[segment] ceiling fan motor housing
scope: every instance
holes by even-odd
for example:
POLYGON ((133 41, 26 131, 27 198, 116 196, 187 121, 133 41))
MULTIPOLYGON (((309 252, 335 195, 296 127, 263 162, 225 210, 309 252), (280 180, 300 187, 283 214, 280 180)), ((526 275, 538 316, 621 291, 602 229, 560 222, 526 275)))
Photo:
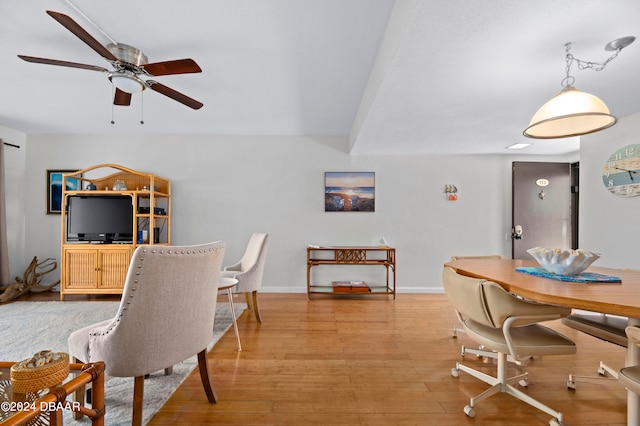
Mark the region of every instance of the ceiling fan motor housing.
POLYGON ((143 65, 148 63, 148 58, 143 52, 136 48, 125 44, 115 44, 111 43, 106 46, 108 50, 122 62, 128 65, 138 66, 143 65))

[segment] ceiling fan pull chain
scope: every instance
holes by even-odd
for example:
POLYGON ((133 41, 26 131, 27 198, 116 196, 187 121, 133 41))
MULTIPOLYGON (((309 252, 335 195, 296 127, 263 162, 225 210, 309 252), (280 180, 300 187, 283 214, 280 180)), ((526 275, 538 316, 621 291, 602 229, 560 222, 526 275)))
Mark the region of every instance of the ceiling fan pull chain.
MULTIPOLYGON (((115 124, 114 117, 114 104, 111 102, 111 123, 112 125, 115 124)), ((115 92, 115 89, 113 83, 112 84, 111 97, 113 97, 115 92)))
POLYGON ((144 124, 143 115, 144 94, 144 92, 141 92, 141 115, 140 124, 142 125, 144 124))

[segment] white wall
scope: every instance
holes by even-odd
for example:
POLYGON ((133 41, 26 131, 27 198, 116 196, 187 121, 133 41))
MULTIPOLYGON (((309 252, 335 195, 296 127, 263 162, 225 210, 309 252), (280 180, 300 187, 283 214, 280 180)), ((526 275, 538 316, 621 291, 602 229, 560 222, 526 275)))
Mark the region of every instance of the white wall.
POLYGON ((640 247, 637 243, 640 239, 640 197, 625 198, 611 194, 603 185, 602 177, 605 164, 613 152, 627 145, 638 143, 637 136, 640 132, 640 114, 635 114, 621 119, 615 126, 602 132, 583 137, 581 141, 580 190, 580 247, 600 253, 602 257, 596 262, 597 266, 640 269, 640 247))
MULTIPOLYGON (((25 204, 26 192, 24 184, 26 153, 26 134, 0 126, 0 137, 3 141, 21 147, 17 148, 9 146, 4 146, 5 168, 5 186, 7 201, 6 205, 7 223, 7 239, 9 244, 10 282, 14 282, 17 275, 21 277, 26 267, 25 260, 26 256, 25 247, 25 204)), ((44 204, 39 212, 44 214, 44 204)), ((43 183, 45 178, 43 174, 41 178, 43 183)))
MULTIPOLYGON (((271 243, 263 286, 264 291, 304 292, 306 283, 306 244, 345 245, 373 245, 383 236, 397 249, 398 287, 400 292, 440 292, 442 264, 454 254, 465 255, 492 253, 510 255, 510 242, 504 239, 510 229, 511 189, 511 162, 522 158, 502 156, 348 156, 346 138, 170 135, 29 135, 25 179, 26 257, 60 257, 60 216, 43 214, 46 190, 44 176, 47 169, 80 169, 100 163, 114 163, 138 170, 154 173, 172 180, 172 244, 187 244, 218 240, 227 241, 226 263, 231 263, 241 256, 252 231, 265 231, 271 233, 271 243), (376 213, 324 213, 324 171, 374 171, 376 175, 376 213), (443 193, 444 184, 455 184, 460 192, 458 202, 447 201, 443 193)), ((362 269, 317 271, 319 280, 326 274, 357 274, 367 280, 370 273, 362 269)), ((526 156, 527 161, 570 161, 565 159, 535 159, 526 156)))

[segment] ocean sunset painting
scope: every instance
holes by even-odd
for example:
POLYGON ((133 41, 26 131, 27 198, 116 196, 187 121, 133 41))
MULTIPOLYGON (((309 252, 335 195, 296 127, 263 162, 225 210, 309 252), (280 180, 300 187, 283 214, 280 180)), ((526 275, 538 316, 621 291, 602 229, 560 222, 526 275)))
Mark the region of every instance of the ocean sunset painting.
POLYGON ((375 212, 375 172, 325 172, 325 211, 344 211, 375 212))

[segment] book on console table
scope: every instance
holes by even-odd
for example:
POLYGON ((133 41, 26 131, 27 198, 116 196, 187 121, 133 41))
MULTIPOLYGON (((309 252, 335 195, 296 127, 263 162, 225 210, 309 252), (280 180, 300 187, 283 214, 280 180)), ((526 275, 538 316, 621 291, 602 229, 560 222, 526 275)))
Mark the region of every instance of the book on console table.
POLYGON ((332 281, 333 291, 336 293, 366 293, 371 291, 368 285, 363 281, 332 281))

